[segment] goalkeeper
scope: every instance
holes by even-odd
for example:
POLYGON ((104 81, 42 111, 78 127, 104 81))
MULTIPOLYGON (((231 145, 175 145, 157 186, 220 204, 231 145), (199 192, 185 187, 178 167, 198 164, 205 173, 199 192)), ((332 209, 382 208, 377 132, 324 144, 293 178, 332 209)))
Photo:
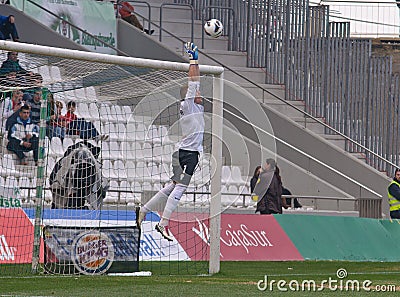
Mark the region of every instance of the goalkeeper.
POLYGON ((154 228, 166 239, 172 242, 173 238, 168 231, 168 222, 173 212, 176 208, 182 196, 186 190, 199 160, 199 154, 203 151, 204 117, 204 108, 202 104, 202 98, 200 95, 200 72, 198 62, 198 49, 193 43, 189 42, 185 44, 185 50, 188 54, 190 59, 190 63, 188 75, 188 85, 181 88, 181 97, 185 99, 181 101, 180 112, 180 124, 183 136, 177 146, 178 150, 172 154, 172 159, 173 175, 170 182, 146 203, 140 210, 137 216, 137 225, 139 228, 145 217, 146 213, 152 211, 160 201, 166 200, 166 204, 160 221, 154 228))

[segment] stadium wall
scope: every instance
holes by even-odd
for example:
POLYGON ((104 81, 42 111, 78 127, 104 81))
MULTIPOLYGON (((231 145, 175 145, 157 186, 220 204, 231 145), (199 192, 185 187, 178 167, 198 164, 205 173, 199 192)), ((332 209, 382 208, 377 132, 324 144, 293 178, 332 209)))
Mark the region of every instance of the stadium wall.
POLYGON ((280 226, 291 240, 305 260, 332 260, 355 261, 374 261, 395 262, 400 261, 400 255, 398 251, 400 247, 400 221, 396 220, 381 220, 364 218, 344 217, 314 216, 300 215, 275 215, 274 219, 278 222, 280 226))
MULTIPOLYGON (((221 261, 292 261, 315 260, 369 261, 400 262, 400 221, 396 221, 348 217, 305 215, 273 215, 269 216, 250 214, 221 214, 221 261)), ((209 260, 209 219, 205 213, 188 213, 180 212, 174 214, 169 228, 175 240, 168 244, 154 229, 154 225, 159 219, 159 213, 149 214, 143 223, 139 255, 141 261, 166 261, 209 260)), ((0 264, 30 263, 32 254, 34 210, 16 207, 6 207, 2 201, 0 216, 14 218, 13 224, 19 231, 10 234, 10 228, 0 225, 0 264)), ((135 224, 134 211, 103 211, 97 214, 82 210, 72 211, 66 215, 57 210, 45 210, 43 221, 44 225, 66 225, 74 226, 79 220, 81 224, 82 216, 77 213, 85 212, 86 224, 100 224, 114 217, 114 227, 126 228, 135 224)), ((124 255, 130 251, 128 241, 116 249, 117 253, 124 255)), ((43 262, 43 242, 42 240, 40 261, 43 262)), ((74 238, 68 239, 73 242, 74 238)))

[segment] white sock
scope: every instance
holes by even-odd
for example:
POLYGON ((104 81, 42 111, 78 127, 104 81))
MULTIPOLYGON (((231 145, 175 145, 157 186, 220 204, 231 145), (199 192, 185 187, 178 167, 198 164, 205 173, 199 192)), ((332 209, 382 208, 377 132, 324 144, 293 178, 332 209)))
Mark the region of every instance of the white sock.
POLYGON ((183 194, 186 190, 188 186, 181 184, 176 184, 174 189, 169 196, 164 210, 160 221, 160 225, 165 226, 167 226, 170 218, 173 212, 176 208, 183 194))
POLYGON ((146 214, 147 213, 154 210, 159 203, 163 201, 167 201, 168 198, 171 193, 174 189, 175 185, 173 182, 171 182, 167 184, 143 206, 140 210, 141 212, 146 214))

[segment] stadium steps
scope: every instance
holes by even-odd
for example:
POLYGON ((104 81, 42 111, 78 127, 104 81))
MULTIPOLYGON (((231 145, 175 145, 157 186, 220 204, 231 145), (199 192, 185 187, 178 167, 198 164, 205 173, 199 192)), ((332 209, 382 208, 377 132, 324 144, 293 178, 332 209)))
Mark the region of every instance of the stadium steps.
MULTIPOLYGON (((324 135, 325 128, 314 120, 305 117, 297 110, 292 107, 285 107, 284 103, 239 77, 227 70, 223 78, 239 85, 252 94, 260 101, 265 103, 265 108, 275 131, 284 140, 311 155, 319 155, 317 159, 323 161, 354 179, 359 181, 363 179, 358 171, 365 172, 375 181, 375 185, 364 178, 362 183, 370 186, 385 197, 386 177, 366 164, 360 157, 355 157, 344 151, 344 141, 340 136, 324 135), (331 163, 331 158, 335 155, 340 156, 340 161, 331 163), (323 151, 327 156, 320 155, 323 151), (298 131, 294 136, 293 131, 298 131), (275 116, 280 120, 274 120, 275 116), (299 135, 304 136, 299 139, 299 135)), ((281 156, 278 162, 284 167, 284 179, 289 187, 294 191, 307 193, 309 191, 323 195, 329 191, 344 194, 348 194, 352 197, 359 197, 365 194, 342 178, 334 177, 333 172, 326 172, 326 168, 317 168, 313 161, 307 160, 302 156, 278 145, 278 152, 281 156), (304 174, 314 174, 314 181, 307 185, 303 184, 297 184, 296 180, 302 180, 298 173, 305 169, 304 174), (322 186, 318 188, 319 184, 325 182, 337 189, 322 186), (293 169, 295 165, 303 169, 293 169)), ((205 48, 200 50, 230 67, 234 70, 247 77, 252 81, 259 83, 281 99, 285 99, 284 86, 280 85, 274 86, 264 84, 265 74, 262 69, 246 68, 246 57, 244 53, 228 51, 228 40, 219 38, 222 43, 206 44, 205 48)), ((182 55, 182 42, 168 38, 161 42, 172 51, 182 55)), ((187 32, 182 33, 182 27, 177 28, 164 24, 171 28, 171 32, 184 40, 190 39, 190 21, 188 17, 186 26, 187 32)), ((289 101, 303 111, 305 105, 303 101, 289 101)), ((215 62, 202 55, 201 63, 217 64, 215 62)), ((197 22, 195 32, 202 30, 202 25, 197 22)), ((150 1, 151 5, 155 7, 159 6, 159 1, 150 1)), ((179 22, 170 21, 175 24, 182 24, 182 15, 179 15, 179 22)), ((354 210, 354 204, 347 207, 349 211, 354 210)), ((199 44, 200 38, 196 36, 195 41, 199 44)), ((249 135, 245 131, 241 131, 241 135, 249 135)), ((331 192, 330 195, 336 196, 331 192)))

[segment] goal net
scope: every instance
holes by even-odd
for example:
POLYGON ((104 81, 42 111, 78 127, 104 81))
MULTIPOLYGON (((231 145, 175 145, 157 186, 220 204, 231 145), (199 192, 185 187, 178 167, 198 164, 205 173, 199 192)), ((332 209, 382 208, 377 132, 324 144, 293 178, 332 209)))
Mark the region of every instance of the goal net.
POLYGON ((204 98, 205 116, 204 151, 190 184, 170 222, 170 230, 175 239, 172 243, 165 240, 153 229, 165 205, 161 205, 147 215, 140 232, 135 223, 135 209, 147 201, 168 182, 171 175, 171 156, 182 134, 179 124, 180 87, 187 83, 188 64, 119 57, 8 42, 1 42, 0 61, 17 58, 22 69, 15 72, 2 69, 0 85, 2 118, 0 184, 0 274, 43 272, 54 274, 95 274, 149 270, 167 274, 188 273, 208 273, 212 261, 219 261, 219 242, 214 243, 212 238, 219 238, 219 218, 222 148, 220 141, 222 126, 222 85, 217 78, 222 71, 221 67, 201 66, 201 92, 204 98), (29 122, 25 116, 28 112, 30 116, 29 122), (197 233, 186 231, 194 229, 197 233))

